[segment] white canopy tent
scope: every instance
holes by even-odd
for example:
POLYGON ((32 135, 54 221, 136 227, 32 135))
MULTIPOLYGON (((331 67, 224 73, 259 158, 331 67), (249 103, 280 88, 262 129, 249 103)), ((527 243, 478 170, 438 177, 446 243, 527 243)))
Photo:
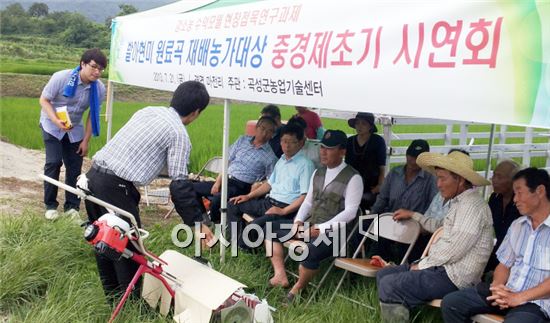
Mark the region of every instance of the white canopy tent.
MULTIPOLYGON (((113 20, 109 74, 109 87, 107 105, 108 139, 111 135, 112 99, 112 84, 119 83, 172 91, 184 80, 198 80, 205 84, 211 96, 224 99, 223 164, 222 210, 226 209, 227 161, 230 99, 352 111, 368 111, 373 113, 536 127, 550 128, 550 3, 546 1, 492 1, 474 2, 452 1, 446 2, 358 1, 270 0, 234 5, 235 1, 192 0, 179 2, 163 7, 113 20)), ((222 226, 226 215, 222 213, 222 226)))

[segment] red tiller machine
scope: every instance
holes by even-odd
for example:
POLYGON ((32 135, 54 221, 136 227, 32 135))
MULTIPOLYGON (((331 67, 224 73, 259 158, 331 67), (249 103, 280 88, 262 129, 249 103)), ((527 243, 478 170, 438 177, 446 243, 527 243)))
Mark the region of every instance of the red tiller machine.
POLYGON ((58 186, 82 198, 104 207, 114 213, 109 213, 104 215, 94 222, 85 226, 84 237, 94 248, 96 253, 112 260, 119 260, 123 258, 131 259, 140 265, 136 273, 127 288, 122 298, 111 315, 109 322, 113 321, 119 313, 128 297, 135 287, 136 283, 142 275, 148 274, 159 280, 165 287, 172 297, 176 296, 172 286, 178 286, 180 283, 177 278, 164 270, 163 268, 167 263, 147 250, 143 244, 143 239, 148 236, 148 232, 138 228, 137 223, 134 216, 128 212, 85 193, 83 190, 77 189, 43 175, 39 176, 48 182, 58 186), (132 251, 127 248, 130 243, 134 246, 137 251, 132 251), (116 215, 123 216, 130 220, 129 224, 116 215), (169 284, 167 280, 171 281, 173 285, 169 284))
POLYGON ((159 306, 161 315, 166 315, 173 306, 174 321, 184 323, 231 322, 273 322, 271 313, 274 309, 268 305, 266 301, 258 299, 255 295, 245 293, 243 289, 246 286, 212 269, 200 261, 196 261, 173 250, 167 250, 159 256, 154 255, 145 248, 143 241, 150 233, 139 228, 133 215, 128 212, 103 201, 93 196, 84 188, 75 188, 43 175, 39 175, 42 179, 76 195, 106 208, 110 211, 92 223, 85 224, 84 239, 94 247, 96 253, 113 260, 130 259, 140 265, 137 271, 108 321, 113 322, 141 276, 143 276, 142 296, 153 309, 159 306), (135 251, 127 249, 131 243, 135 251), (120 217, 129 218, 130 224, 120 217))

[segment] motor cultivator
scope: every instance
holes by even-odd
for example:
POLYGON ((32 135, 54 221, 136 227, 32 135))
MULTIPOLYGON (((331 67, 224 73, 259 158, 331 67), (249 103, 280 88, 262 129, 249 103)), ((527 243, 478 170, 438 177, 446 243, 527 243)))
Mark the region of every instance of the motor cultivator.
POLYGON ((173 308, 174 321, 179 322, 272 322, 271 309, 265 300, 261 300, 254 295, 246 294, 243 289, 246 286, 218 272, 201 262, 196 261, 173 250, 167 250, 158 257, 147 250, 142 241, 149 236, 148 231, 138 228, 134 215, 95 197, 85 188, 75 188, 43 175, 39 175, 42 179, 76 195, 106 208, 109 212, 92 223, 85 223, 84 239, 93 246, 96 253, 111 260, 130 259, 140 265, 138 269, 110 318, 109 322, 114 321, 128 297, 135 287, 140 277, 144 276, 141 296, 155 309, 160 304, 160 313, 165 316, 173 308), (120 216, 127 218, 131 224, 123 220, 120 216), (131 243, 134 251, 127 248, 131 243))

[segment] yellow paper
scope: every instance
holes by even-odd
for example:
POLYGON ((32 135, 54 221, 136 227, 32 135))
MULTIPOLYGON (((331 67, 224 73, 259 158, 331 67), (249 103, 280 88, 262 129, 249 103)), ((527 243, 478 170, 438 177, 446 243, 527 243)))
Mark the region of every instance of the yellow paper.
POLYGON ((69 114, 68 113, 67 106, 64 106, 56 108, 56 114, 59 119, 63 122, 64 122, 67 128, 71 128, 72 126, 72 125, 69 114))

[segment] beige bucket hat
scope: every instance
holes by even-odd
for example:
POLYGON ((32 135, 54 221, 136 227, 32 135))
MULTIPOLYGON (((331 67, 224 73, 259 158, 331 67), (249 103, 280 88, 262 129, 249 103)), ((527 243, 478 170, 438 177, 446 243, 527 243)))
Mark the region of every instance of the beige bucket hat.
POLYGON ((437 154, 439 153, 424 152, 419 155, 416 162, 421 168, 435 175, 435 169, 436 167, 448 170, 463 177, 476 186, 490 185, 491 183, 476 172, 473 166, 473 160, 467 155, 457 151, 455 151, 447 155, 437 154))

